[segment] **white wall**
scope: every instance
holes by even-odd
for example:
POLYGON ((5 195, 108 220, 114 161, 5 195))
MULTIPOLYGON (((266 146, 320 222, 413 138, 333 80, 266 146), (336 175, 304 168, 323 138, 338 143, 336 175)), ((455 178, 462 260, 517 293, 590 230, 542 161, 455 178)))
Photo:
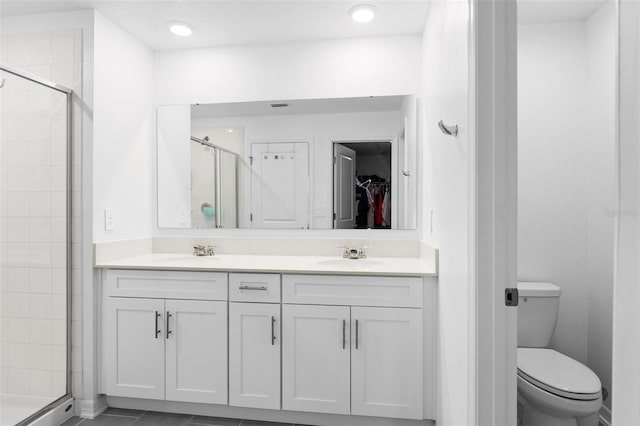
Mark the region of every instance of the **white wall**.
POLYGON ((95 23, 95 63, 94 70, 95 92, 94 117, 94 220, 93 225, 95 243, 151 236, 152 232, 152 171, 155 116, 153 106, 153 52, 130 35, 96 12, 95 23), (112 208, 115 214, 115 231, 104 231, 104 208, 112 208))
POLYGON ((165 51, 157 52, 155 58, 155 92, 157 105, 292 99, 401 95, 417 93, 420 88, 420 51, 421 41, 419 36, 398 36, 394 37, 377 37, 248 46, 165 51))
POLYGON ((424 196, 423 216, 424 238, 434 243, 439 250, 438 305, 439 314, 438 323, 439 342, 437 348, 439 382, 437 410, 437 424, 447 426, 470 425, 475 423, 474 401, 472 367, 470 363, 470 314, 473 301, 469 299, 469 286, 473 285, 469 263, 469 256, 471 252, 470 217, 472 211, 473 169, 474 158, 469 151, 469 144, 473 142, 469 130, 469 3, 454 1, 440 1, 432 4, 427 21, 423 41, 423 62, 424 150, 420 161, 425 166, 419 190, 424 196), (461 129, 457 138, 448 137, 442 134, 436 124, 441 119, 450 124, 458 124, 461 129), (434 209, 434 230, 430 232, 429 209, 434 209))
MULTIPOLYGON (((518 192, 518 272, 520 280, 542 280, 556 283, 563 289, 558 324, 551 343, 552 347, 586 364, 596 372, 607 389, 611 391, 612 311, 614 221, 615 199, 614 183, 615 147, 616 19, 614 2, 608 2, 587 21, 524 25, 519 27, 518 85, 519 103, 518 165, 519 169, 518 192)), ((610 406, 611 397, 604 403, 610 406)))
POLYGON ((615 177, 616 125, 617 29, 616 25, 617 19, 615 3, 610 0, 586 22, 587 65, 588 69, 589 127, 587 168, 588 238, 587 267, 588 302, 588 339, 587 354, 589 367, 594 370, 610 393, 610 397, 604 402, 611 409, 611 401, 616 397, 613 393, 611 380, 612 350, 614 235, 615 214, 611 214, 616 205, 615 177))
MULTIPOLYGON (((353 139, 392 139, 397 135, 402 125, 402 118, 399 111, 386 112, 327 114, 270 116, 238 117, 193 120, 192 127, 197 128, 240 126, 244 128, 245 155, 241 165, 241 185, 244 201, 241 206, 250 206, 249 175, 248 157, 251 151, 250 144, 257 142, 290 141, 310 141, 311 204, 311 228, 332 229, 332 212, 333 194, 331 185, 333 173, 333 141, 353 139)), ((240 218, 240 227, 247 227, 249 211, 245 209, 240 218)))
POLYGON ((568 23, 525 25, 519 27, 518 66, 518 278, 525 281, 538 280, 553 282, 562 288, 559 319, 552 343, 554 348, 582 362, 587 362, 587 308, 588 296, 586 280, 587 268, 587 154, 588 120, 586 50, 584 24, 568 23))

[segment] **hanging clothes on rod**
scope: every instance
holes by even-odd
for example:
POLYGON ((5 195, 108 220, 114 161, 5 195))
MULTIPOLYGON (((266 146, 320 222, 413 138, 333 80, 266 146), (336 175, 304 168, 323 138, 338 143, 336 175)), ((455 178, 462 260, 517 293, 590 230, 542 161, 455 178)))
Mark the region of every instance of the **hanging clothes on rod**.
POLYGON ((356 197, 357 209, 356 222, 355 227, 362 229, 369 227, 369 216, 373 209, 374 199, 369 189, 371 182, 370 180, 361 182, 358 178, 355 179, 356 187, 356 197))
POLYGON ((390 183, 376 175, 358 176, 356 179, 356 198, 357 208, 356 223, 355 227, 360 229, 367 228, 389 229, 391 226, 391 212, 390 183))

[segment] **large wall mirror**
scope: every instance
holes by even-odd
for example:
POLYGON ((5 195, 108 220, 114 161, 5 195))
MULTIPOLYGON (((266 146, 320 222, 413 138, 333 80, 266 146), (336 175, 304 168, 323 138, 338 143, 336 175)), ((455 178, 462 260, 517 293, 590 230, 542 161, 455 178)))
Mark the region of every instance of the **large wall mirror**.
POLYGON ((157 111, 158 227, 163 228, 237 228, 338 229, 416 229, 416 154, 418 99, 412 95, 375 97, 278 101, 160 106, 157 111))

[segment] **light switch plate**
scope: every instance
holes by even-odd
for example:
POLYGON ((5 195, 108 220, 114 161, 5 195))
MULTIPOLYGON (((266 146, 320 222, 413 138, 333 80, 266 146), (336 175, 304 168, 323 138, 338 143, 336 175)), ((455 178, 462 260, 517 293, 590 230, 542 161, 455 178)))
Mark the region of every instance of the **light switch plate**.
POLYGON ((115 230, 115 214, 114 210, 110 208, 106 208, 104 211, 105 226, 105 230, 107 231, 111 231, 115 230))

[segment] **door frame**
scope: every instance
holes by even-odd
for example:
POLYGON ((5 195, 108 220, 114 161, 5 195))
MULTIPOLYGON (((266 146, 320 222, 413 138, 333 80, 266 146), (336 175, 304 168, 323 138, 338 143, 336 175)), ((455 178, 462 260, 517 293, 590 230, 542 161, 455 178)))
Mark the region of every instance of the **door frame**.
POLYGON ((470 342, 469 365, 471 372, 472 390, 468 401, 470 412, 475 414, 475 425, 492 425, 515 424, 517 413, 517 308, 504 306, 505 288, 516 287, 517 277, 517 17, 516 0, 470 0, 470 93, 469 120, 474 140, 471 146, 475 160, 475 170, 470 175, 473 182, 470 218, 473 241, 470 250, 469 262, 475 274, 475 285, 469 286, 472 313, 469 331, 470 342))
POLYGON ((392 221, 391 230, 398 230, 398 215, 397 211, 398 203, 398 178, 394 178, 397 174, 399 172, 397 164, 394 164, 394 158, 397 159, 398 153, 398 140, 396 136, 391 137, 369 138, 331 138, 331 155, 329 163, 331 168, 332 189, 331 196, 331 218, 335 210, 333 189, 335 185, 334 178, 334 164, 333 160, 334 152, 334 144, 377 143, 391 143, 391 174, 392 178, 391 187, 391 203, 392 221))

